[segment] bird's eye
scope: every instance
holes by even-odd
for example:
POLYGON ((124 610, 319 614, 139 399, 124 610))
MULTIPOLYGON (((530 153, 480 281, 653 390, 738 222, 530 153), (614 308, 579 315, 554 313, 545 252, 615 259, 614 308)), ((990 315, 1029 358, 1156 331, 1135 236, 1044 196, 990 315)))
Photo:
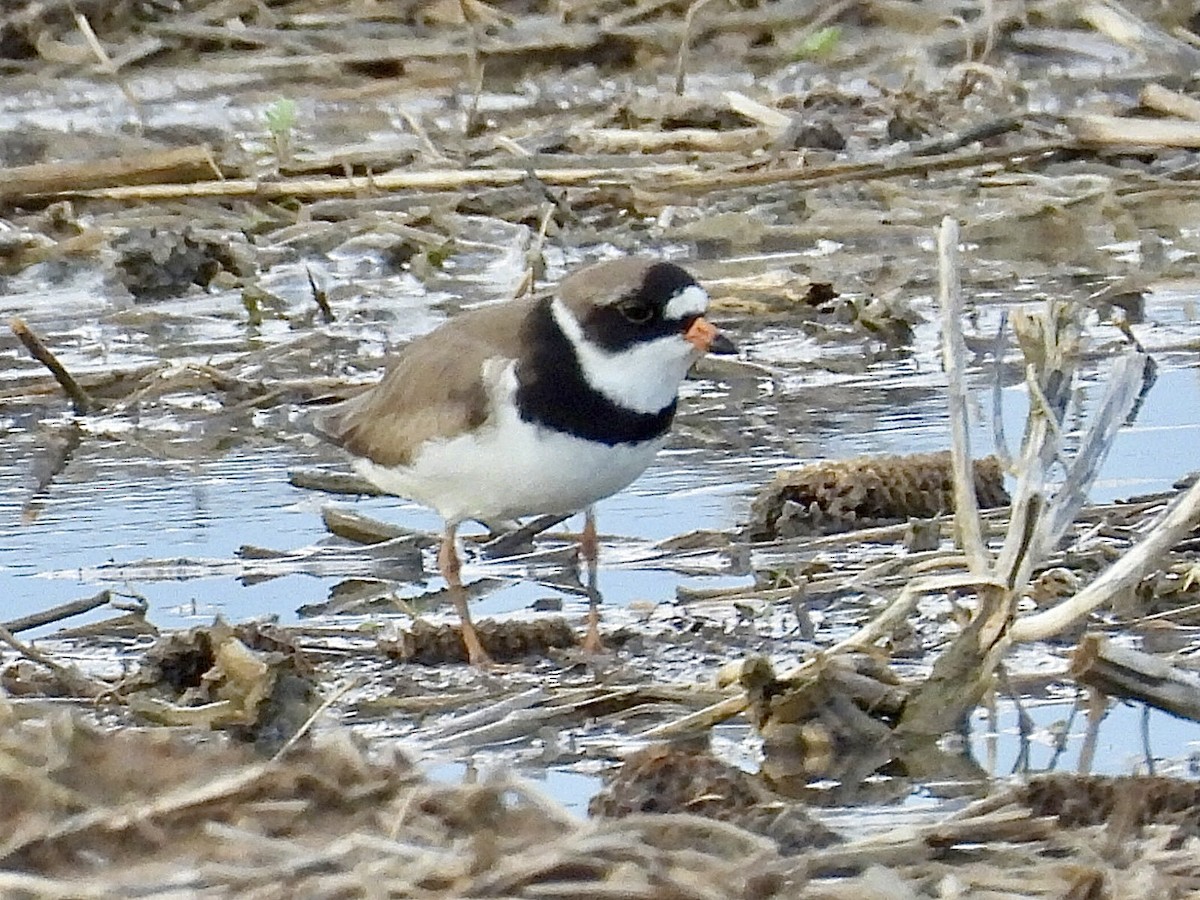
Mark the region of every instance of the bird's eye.
POLYGON ((618 309, 622 316, 628 321, 633 324, 640 325, 645 324, 651 320, 654 314, 654 309, 650 305, 636 301, 628 301, 621 304, 618 309))

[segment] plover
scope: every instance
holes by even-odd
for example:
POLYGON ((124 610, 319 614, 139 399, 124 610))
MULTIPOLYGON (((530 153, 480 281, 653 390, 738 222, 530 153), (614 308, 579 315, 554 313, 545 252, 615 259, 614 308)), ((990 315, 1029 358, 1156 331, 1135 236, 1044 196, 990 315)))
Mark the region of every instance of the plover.
MULTIPOLYGON (((455 534, 462 521, 476 520, 492 526, 532 515, 586 512, 580 551, 594 578, 598 550, 593 503, 627 487, 650 465, 665 439, 676 412, 679 388, 694 362, 705 353, 735 353, 734 345, 705 318, 710 298, 689 273, 674 263, 631 257, 594 263, 573 273, 547 294, 475 309, 459 315, 403 348, 378 385, 324 413, 315 424, 318 431, 351 454, 355 471, 384 492, 412 499, 437 511, 445 522, 438 555, 439 569, 454 597, 469 661, 478 665, 490 662, 470 619, 455 534)), ((599 648, 598 617, 594 592, 585 646, 599 648)))

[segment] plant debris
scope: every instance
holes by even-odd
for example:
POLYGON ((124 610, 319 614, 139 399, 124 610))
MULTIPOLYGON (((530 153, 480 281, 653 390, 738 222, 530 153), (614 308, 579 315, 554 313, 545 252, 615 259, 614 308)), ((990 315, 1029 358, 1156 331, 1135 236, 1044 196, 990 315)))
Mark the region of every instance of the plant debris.
MULTIPOLYGON (((482 646, 495 662, 514 662, 527 661, 532 657, 545 657, 554 651, 577 647, 579 640, 567 622, 559 617, 549 616, 527 621, 499 621, 488 619, 477 622, 476 627, 482 646)), ((459 625, 437 625, 418 619, 410 629, 403 631, 398 637, 381 639, 381 647, 388 656, 398 661, 426 665, 462 664, 468 661, 459 625)))
POLYGON ((220 620, 211 627, 170 634, 159 639, 144 655, 138 670, 115 688, 137 714, 164 725, 185 725, 216 730, 228 730, 240 738, 266 747, 279 745, 294 735, 317 708, 318 688, 312 667, 292 638, 285 632, 255 623, 231 626, 220 620))
POLYGON ((650 747, 632 754, 607 781, 605 788, 592 799, 588 809, 592 815, 613 818, 650 813, 688 813, 731 823, 774 840, 783 854, 790 855, 840 842, 842 837, 812 818, 801 805, 786 801, 766 788, 753 776, 718 759, 704 748, 663 745, 650 747))
MULTIPOLYGON (((927 519, 953 510, 953 495, 949 452, 819 462, 779 473, 759 493, 751 505, 751 520, 745 528, 750 540, 770 540, 816 534, 829 534, 898 523, 910 519, 927 519)), ((975 461, 975 489, 981 508, 996 508, 1009 503, 999 459, 991 456, 975 461)))
MULTIPOLYGON (((1198 494, 1129 465, 1120 473, 1151 494, 1125 502, 1087 503, 1109 443, 1125 422, 1146 466, 1172 427, 1140 426, 1155 371, 1190 383, 1198 340, 1189 290, 1196 276, 1197 19, 1185 4, 1120 3, 593 3, 132 2, 13 0, 0 13, 0 298, 14 322, 0 353, 4 553, 0 573, 17 605, 0 637, 0 896, 75 896, 718 897, 1178 898, 1200 892, 1194 785, 1178 777, 1085 775, 1112 695, 1189 715, 1199 573, 1198 494), (721 513, 668 540, 605 535, 601 576, 616 575, 630 602, 606 605, 606 654, 577 649, 581 605, 572 536, 524 529, 480 546, 475 594, 544 584, 562 616, 528 617, 545 598, 524 598, 479 628, 497 671, 466 671, 456 630, 442 622, 424 533, 333 511, 326 536, 304 495, 263 490, 294 462, 322 467, 306 484, 361 493, 304 442, 307 407, 361 391, 392 348, 467 306, 522 295, 584 260, 633 251, 687 259, 745 357, 700 365, 664 458, 672 513, 717 498, 721 513), (1031 698, 1088 714, 1076 773, 1009 780, 1004 762, 940 737, 987 709, 986 740, 1007 743, 1056 744, 1049 767, 1065 768, 1073 721, 1048 725, 1031 698), (611 772, 588 820, 532 786, 545 772, 591 778, 611 772), (248 585, 270 595, 284 624, 186 625, 237 609, 248 585), (1029 409, 1019 455, 1004 455, 1005 399, 1018 393, 1029 409), (986 416, 989 389, 998 453, 973 465, 966 437, 986 416), (861 451, 941 446, 948 406, 952 454, 852 458, 861 451), (829 455, 833 460, 778 474, 735 528, 762 473, 829 455), (312 538, 276 529, 285 508, 313 519, 312 538), (287 458, 284 467, 254 469, 251 452, 287 458), (233 515, 213 501, 236 483, 233 515), (444 766, 467 768, 464 784, 448 784, 444 766)), ((1157 757, 1148 743, 1141 767, 1184 774, 1188 759, 1157 757)))

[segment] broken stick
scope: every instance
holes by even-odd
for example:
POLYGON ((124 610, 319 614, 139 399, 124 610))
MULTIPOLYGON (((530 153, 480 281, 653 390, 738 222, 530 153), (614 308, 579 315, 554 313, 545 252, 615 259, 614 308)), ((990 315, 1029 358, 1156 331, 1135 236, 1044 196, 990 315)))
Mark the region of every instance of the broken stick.
POLYGON ((47 367, 71 400, 76 414, 81 416, 99 408, 97 404, 22 319, 16 317, 10 321, 10 328, 34 358, 47 367))
POLYGON ((1094 688, 1109 696, 1139 701, 1182 718, 1200 722, 1200 674, 1179 668, 1160 658, 1114 643, 1105 636, 1088 634, 1081 640, 1071 660, 1070 673, 1077 682, 1094 688))

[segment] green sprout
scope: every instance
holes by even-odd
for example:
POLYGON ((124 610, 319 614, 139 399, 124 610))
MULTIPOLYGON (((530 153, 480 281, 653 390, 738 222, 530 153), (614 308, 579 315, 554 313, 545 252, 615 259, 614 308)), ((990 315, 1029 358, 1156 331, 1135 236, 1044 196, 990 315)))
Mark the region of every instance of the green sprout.
POLYGON ((282 166, 291 161, 293 145, 293 135, 297 118, 297 107, 295 101, 289 98, 280 98, 266 108, 264 115, 265 123, 270 134, 274 153, 278 163, 282 166))
POLYGON ((795 50, 793 55, 795 59, 815 59, 826 58, 832 54, 842 36, 842 29, 838 26, 829 26, 818 30, 808 35, 795 50))

